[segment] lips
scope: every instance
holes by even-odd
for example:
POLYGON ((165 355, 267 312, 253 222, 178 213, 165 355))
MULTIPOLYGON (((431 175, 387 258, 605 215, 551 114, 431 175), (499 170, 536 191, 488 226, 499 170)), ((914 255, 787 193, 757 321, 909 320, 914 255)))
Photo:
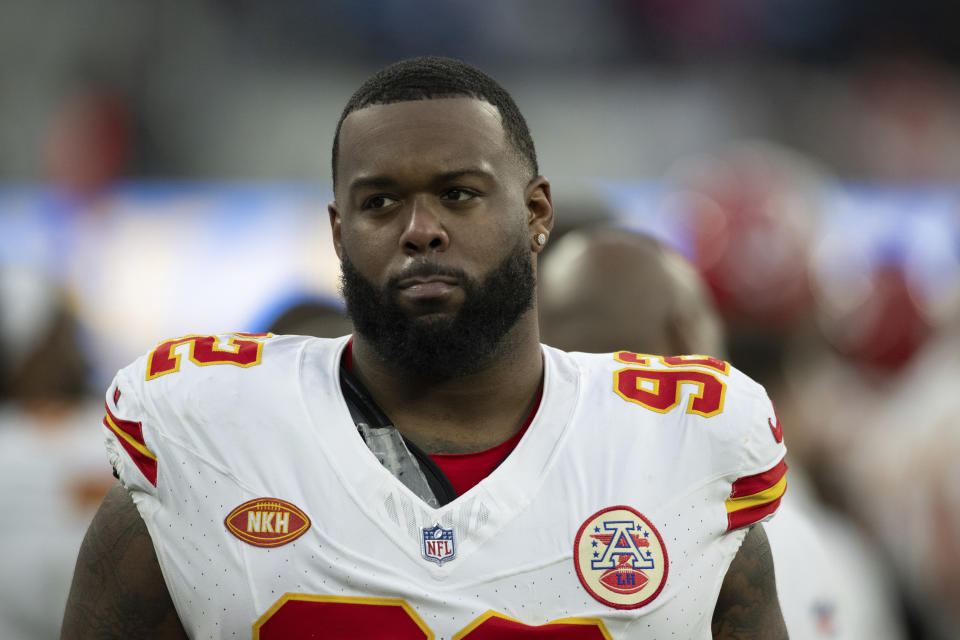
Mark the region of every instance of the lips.
POLYGON ((433 285, 438 284, 443 285, 456 286, 458 282, 456 278, 448 276, 433 275, 427 276, 416 276, 404 278, 398 282, 397 287, 400 289, 405 289, 427 285, 433 285))
POLYGON ((410 301, 422 303, 429 302, 435 303, 447 299, 458 288, 458 279, 454 277, 436 274, 414 276, 403 278, 396 284, 400 297, 410 301))

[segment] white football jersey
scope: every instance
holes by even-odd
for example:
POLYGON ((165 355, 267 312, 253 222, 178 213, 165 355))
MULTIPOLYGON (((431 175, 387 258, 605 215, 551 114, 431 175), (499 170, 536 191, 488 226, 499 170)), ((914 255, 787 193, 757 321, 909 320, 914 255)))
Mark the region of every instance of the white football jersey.
POLYGON ((191 637, 456 639, 521 638, 537 632, 558 638, 709 638, 711 617, 721 582, 750 525, 774 514, 785 487, 785 449, 773 409, 762 387, 722 361, 702 356, 663 358, 630 353, 596 354, 567 353, 543 346, 545 370, 542 400, 536 415, 517 447, 487 478, 449 504, 432 509, 377 461, 360 436, 341 392, 338 369, 346 340, 255 334, 186 337, 168 341, 120 372, 106 395, 110 458, 144 518, 177 612, 191 637))

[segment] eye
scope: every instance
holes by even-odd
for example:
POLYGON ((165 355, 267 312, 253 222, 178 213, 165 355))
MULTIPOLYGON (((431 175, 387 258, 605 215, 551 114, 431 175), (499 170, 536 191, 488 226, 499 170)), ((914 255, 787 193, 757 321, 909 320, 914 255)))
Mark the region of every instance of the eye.
POLYGON ((396 199, 383 195, 377 195, 364 200, 362 207, 364 209, 382 209, 390 206, 398 202, 396 199))
POLYGON ((472 191, 461 188, 453 188, 448 190, 442 195, 442 199, 462 202, 470 200, 478 196, 478 194, 472 191))

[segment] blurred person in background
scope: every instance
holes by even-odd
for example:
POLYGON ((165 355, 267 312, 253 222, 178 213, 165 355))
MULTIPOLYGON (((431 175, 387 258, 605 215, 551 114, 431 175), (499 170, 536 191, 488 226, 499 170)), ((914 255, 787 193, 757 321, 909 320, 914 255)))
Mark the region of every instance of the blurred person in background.
POLYGON ((0 511, 6 516, 0 534, 0 635, 6 640, 48 640, 57 637, 71 580, 70 559, 76 556, 85 530, 114 479, 102 463, 103 439, 97 426, 102 406, 88 393, 86 360, 78 343, 77 328, 61 291, 45 275, 30 267, 0 266, 0 469, 0 511))
POLYGON ((910 638, 953 638, 960 628, 951 611, 956 600, 959 502, 954 496, 955 480, 943 471, 943 456, 957 458, 955 422, 949 419, 951 394, 938 387, 938 381, 956 378, 955 349, 957 284, 957 247, 943 237, 957 225, 941 227, 922 244, 906 242, 917 221, 905 214, 898 230, 880 210, 852 221, 848 211, 829 209, 827 195, 838 188, 821 166, 799 153, 765 142, 736 143, 718 153, 679 162, 666 181, 678 200, 693 262, 706 280, 728 329, 730 357, 777 398, 778 413, 790 427, 791 459, 801 464, 818 500, 852 519, 861 535, 880 552, 895 585, 910 638), (917 255, 935 250, 953 257, 939 260, 935 277, 917 268, 917 255), (932 278, 937 284, 935 296, 923 284, 932 278))
MULTIPOLYGON (((816 335, 814 296, 811 289, 810 245, 825 212, 825 195, 830 175, 813 160, 789 148, 763 140, 737 140, 712 153, 680 158, 667 173, 664 182, 670 205, 669 214, 678 230, 672 241, 683 250, 703 282, 723 326, 723 346, 730 360, 762 384, 777 401, 778 413, 786 425, 794 425, 792 396, 784 391, 785 357, 791 346, 805 341, 816 335)), ((826 481, 814 451, 822 447, 822 439, 815 429, 793 428, 790 438, 791 457, 801 463, 823 500, 831 503, 832 492, 821 489, 826 481)))
POLYGON ((110 459, 121 480, 104 501, 81 549, 62 634, 71 638, 153 634, 166 637, 256 635, 264 640, 321 634, 384 637, 526 635, 626 638, 641 635, 731 638, 786 638, 765 535, 756 524, 773 516, 785 483, 784 445, 768 425, 774 410, 760 386, 716 358, 693 364, 644 360, 631 354, 572 355, 540 344, 536 300, 536 262, 554 226, 550 184, 540 173, 527 125, 509 94, 486 74, 454 59, 418 58, 394 64, 366 80, 344 109, 333 144, 334 201, 329 206, 332 234, 342 268, 344 297, 356 332, 336 340, 245 333, 169 340, 118 374, 106 395, 110 459), (652 394, 640 382, 663 379, 663 394, 652 394), (689 378, 704 387, 699 395, 680 389, 689 378))
MULTIPOLYGON (((820 267, 815 287, 819 340, 807 339, 791 346, 787 354, 783 392, 797 426, 816 436, 807 440, 807 457, 818 462, 822 492, 848 511, 881 547, 905 597, 912 637, 947 640, 960 634, 960 520, 960 421, 960 404, 956 390, 960 359, 960 289, 954 272, 952 291, 941 291, 935 299, 927 296, 904 256, 884 256, 842 278, 823 266, 837 247, 818 249, 814 267, 820 267)), ((845 254, 857 253, 854 247, 845 247, 845 254)))
MULTIPOLYGON (((696 268, 677 252, 650 236, 610 227, 598 227, 569 232, 543 256, 540 273, 541 334, 545 343, 570 351, 607 352, 625 348, 639 353, 666 356, 697 354, 725 358, 726 348, 722 321, 713 304, 708 288, 696 268)), ((788 455, 791 467, 790 490, 784 495, 777 517, 763 525, 768 534, 773 555, 778 593, 790 638, 880 639, 899 640, 905 637, 890 576, 865 539, 842 516, 821 506, 806 479, 802 464, 788 455)))
POLYGON ((335 338, 352 333, 352 326, 340 300, 317 296, 302 296, 283 304, 271 314, 272 316, 265 330, 270 333, 288 335, 298 335, 329 338, 335 338))
MULTIPOLYGON (((790 431, 791 459, 800 464, 818 500, 851 518, 866 543, 877 548, 896 587, 911 638, 955 638, 960 629, 954 605, 960 598, 960 486, 948 460, 960 459, 960 432, 956 420, 956 395, 947 389, 957 376, 958 286, 956 224, 936 231, 954 238, 926 237, 926 244, 906 241, 915 219, 903 215, 901 228, 876 220, 877 227, 893 226, 870 244, 870 218, 840 234, 828 225, 845 212, 827 209, 826 193, 834 186, 822 167, 803 155, 777 145, 753 141, 734 144, 715 154, 679 162, 666 181, 679 200, 692 245, 691 258, 707 283, 728 329, 730 358, 767 388, 790 431), (953 256, 939 262, 936 276, 923 272, 917 254, 935 251, 953 256)), ((887 89, 899 98, 896 122, 908 123, 910 96, 896 83, 887 89)))
POLYGON ((79 203, 103 193, 130 169, 133 152, 133 115, 129 103, 121 93, 91 84, 74 92, 59 105, 47 129, 43 147, 43 156, 47 180, 79 203))
POLYGON ((541 277, 542 334, 546 343, 565 350, 601 353, 628 347, 656 355, 703 354, 726 359, 721 323, 709 300, 709 293, 692 265, 680 255, 652 237, 619 229, 598 227, 572 231, 558 241, 545 256, 541 277))

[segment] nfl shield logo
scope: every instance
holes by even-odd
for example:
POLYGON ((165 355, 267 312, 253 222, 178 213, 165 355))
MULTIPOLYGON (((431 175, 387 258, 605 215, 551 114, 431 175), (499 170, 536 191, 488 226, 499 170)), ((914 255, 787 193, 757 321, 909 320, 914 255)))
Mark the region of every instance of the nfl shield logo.
POLYGON ((423 545, 422 549, 424 558, 441 565, 446 561, 453 559, 455 555, 454 533, 453 529, 442 528, 438 522, 432 528, 422 528, 422 537, 423 545))

